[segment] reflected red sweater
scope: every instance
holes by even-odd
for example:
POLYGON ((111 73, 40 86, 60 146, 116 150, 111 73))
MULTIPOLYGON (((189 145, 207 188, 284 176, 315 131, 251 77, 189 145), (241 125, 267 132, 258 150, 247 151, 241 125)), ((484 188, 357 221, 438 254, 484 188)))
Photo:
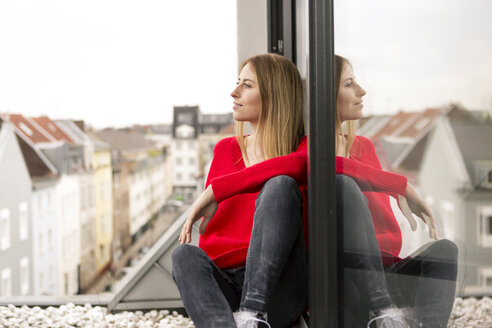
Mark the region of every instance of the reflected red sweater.
POLYGON ((361 136, 357 136, 354 141, 349 158, 336 157, 337 172, 352 177, 358 184, 368 200, 368 204, 374 225, 377 239, 383 260, 383 264, 386 266, 390 265, 400 260, 398 256, 401 249, 402 241, 401 231, 390 205, 389 195, 395 197, 399 194, 405 196, 406 194, 407 178, 403 176, 389 172, 383 171, 376 154, 374 146, 370 140, 361 136))
POLYGON ((245 264, 251 234, 256 198, 264 183, 273 177, 280 175, 286 175, 294 178, 297 182, 303 197, 303 219, 305 238, 307 243, 307 144, 306 137, 302 138, 296 151, 288 155, 270 159, 249 167, 245 167, 240 147, 235 136, 219 141, 214 149, 214 155, 207 179, 206 187, 211 183, 215 198, 219 205, 213 218, 209 223, 204 234, 200 236, 199 247, 203 249, 219 268, 241 267, 245 264))

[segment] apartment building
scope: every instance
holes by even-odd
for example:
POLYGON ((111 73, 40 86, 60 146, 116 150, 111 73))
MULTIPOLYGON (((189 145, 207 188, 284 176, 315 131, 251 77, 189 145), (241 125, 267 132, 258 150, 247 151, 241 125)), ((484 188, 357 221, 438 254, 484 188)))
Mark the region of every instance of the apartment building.
POLYGON ((33 294, 32 259, 32 226, 29 218, 31 209, 32 185, 27 167, 24 161, 23 156, 12 125, 0 119, 0 239, 0 295, 4 296, 33 294))

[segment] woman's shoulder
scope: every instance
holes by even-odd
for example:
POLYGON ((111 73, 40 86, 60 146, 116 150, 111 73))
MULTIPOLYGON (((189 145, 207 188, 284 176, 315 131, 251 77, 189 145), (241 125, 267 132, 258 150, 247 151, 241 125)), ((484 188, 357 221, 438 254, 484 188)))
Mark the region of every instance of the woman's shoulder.
POLYGON ((215 146, 215 149, 219 149, 225 147, 229 147, 237 144, 237 138, 234 136, 230 136, 232 137, 226 137, 218 141, 215 146))
POLYGON ((355 135, 354 141, 351 148, 350 155, 352 157, 361 159, 365 157, 369 154, 375 153, 375 149, 374 145, 371 140, 365 137, 357 135, 356 137, 355 135))
POLYGON ((373 146, 373 144, 371 140, 363 136, 357 135, 356 135, 354 140, 354 144, 356 143, 363 146, 367 146, 368 145, 373 146))
POLYGON ((218 141, 214 147, 214 156, 230 156, 237 157, 237 156, 241 157, 241 152, 240 147, 235 136, 231 136, 233 137, 227 137, 222 139, 218 141))

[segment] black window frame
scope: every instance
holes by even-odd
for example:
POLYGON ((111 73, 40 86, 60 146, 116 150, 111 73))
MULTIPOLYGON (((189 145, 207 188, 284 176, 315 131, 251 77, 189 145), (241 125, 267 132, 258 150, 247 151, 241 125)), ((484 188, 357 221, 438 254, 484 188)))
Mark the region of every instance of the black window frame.
MULTIPOLYGON (((341 262, 343 254, 343 229, 342 222, 338 222, 336 211, 335 139, 335 110, 336 102, 334 73, 334 23, 333 0, 309 0, 309 79, 308 84, 309 108, 308 123, 309 157, 309 271, 309 326, 319 328, 343 326, 343 275, 341 262)), ((291 45, 292 49, 296 49, 295 0, 268 1, 269 51, 285 55, 295 62, 297 58, 294 50, 288 55, 278 47, 279 42, 285 45, 284 40, 292 40, 291 45), (285 26, 284 21, 291 22, 290 26, 285 26), (287 2, 290 8, 284 8, 287 2)))

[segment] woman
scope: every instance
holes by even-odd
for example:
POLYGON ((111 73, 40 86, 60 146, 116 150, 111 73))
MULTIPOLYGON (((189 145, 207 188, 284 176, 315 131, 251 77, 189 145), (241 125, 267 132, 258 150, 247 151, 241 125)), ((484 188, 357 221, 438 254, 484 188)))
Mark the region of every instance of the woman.
POLYGON ((453 303, 456 282, 457 264, 457 248, 450 240, 438 240, 433 215, 426 204, 410 184, 405 177, 382 170, 373 145, 369 139, 354 135, 355 121, 362 117, 363 97, 366 93, 356 81, 350 62, 342 57, 336 55, 335 66, 337 105, 336 125, 337 139, 336 149, 337 173, 344 174, 337 176, 338 210, 344 221, 345 273, 345 294, 347 312, 361 314, 346 316, 347 327, 368 326, 374 321, 379 327, 446 327, 453 303), (404 259, 398 257, 402 242, 400 229, 390 206, 389 195, 397 198, 400 207, 414 231, 417 227, 412 212, 428 224, 429 237, 437 240, 426 245, 412 255, 404 259))
POLYGON ((197 327, 255 327, 261 322, 272 327, 288 327, 307 306, 307 263, 304 233, 307 220, 306 192, 307 174, 307 146, 303 118, 303 94, 300 76, 294 64, 284 57, 273 54, 252 56, 243 63, 236 87, 232 92, 234 116, 238 136, 221 140, 215 147, 214 156, 208 176, 205 190, 194 204, 179 237, 181 245, 173 251, 173 276, 180 291, 185 308, 197 327), (192 225, 201 218, 199 247, 190 246, 192 225), (252 135, 244 136, 243 127, 245 122, 250 122, 253 131, 252 135))

